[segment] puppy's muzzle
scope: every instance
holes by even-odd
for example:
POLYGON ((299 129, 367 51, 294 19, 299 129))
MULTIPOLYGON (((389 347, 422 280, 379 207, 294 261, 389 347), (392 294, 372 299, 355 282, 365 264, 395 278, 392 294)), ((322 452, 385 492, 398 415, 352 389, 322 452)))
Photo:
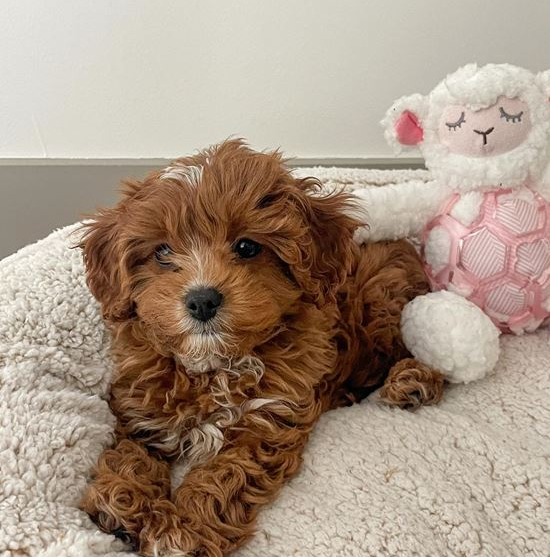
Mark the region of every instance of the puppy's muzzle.
POLYGON ((223 301, 223 296, 219 291, 214 288, 208 287, 200 287, 189 291, 185 298, 185 305, 188 312, 191 317, 202 322, 206 322, 213 318, 216 314, 223 301))

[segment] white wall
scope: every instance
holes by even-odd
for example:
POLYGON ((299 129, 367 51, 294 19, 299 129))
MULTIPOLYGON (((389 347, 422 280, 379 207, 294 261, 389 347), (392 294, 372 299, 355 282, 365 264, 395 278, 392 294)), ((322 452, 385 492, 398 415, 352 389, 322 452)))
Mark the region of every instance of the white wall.
POLYGON ((245 136, 258 148, 282 146, 289 154, 305 157, 382 157, 390 155, 377 122, 395 97, 414 91, 427 92, 446 73, 467 62, 508 61, 537 70, 550 67, 550 0, 259 0, 0 0, 0 157, 39 157, 146 158, 175 156, 233 134, 245 136))

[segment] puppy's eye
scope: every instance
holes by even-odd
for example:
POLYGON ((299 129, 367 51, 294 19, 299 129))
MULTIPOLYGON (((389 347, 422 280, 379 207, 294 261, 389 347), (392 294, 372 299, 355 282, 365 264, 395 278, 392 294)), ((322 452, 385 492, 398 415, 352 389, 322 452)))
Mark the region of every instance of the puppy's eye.
POLYGON ((461 114, 458 120, 454 122, 447 122, 446 125, 449 129, 451 131, 456 131, 456 129, 460 128, 465 122, 465 113, 461 111, 461 114))
POLYGON ((156 248, 154 255, 155 260, 160 266, 165 267, 169 267, 174 264, 168 259, 173 253, 172 249, 166 244, 162 244, 156 248))
POLYGON ((516 122, 521 122, 521 119, 523 115, 523 111, 520 112, 514 115, 509 114, 505 111, 503 107, 500 107, 500 119, 504 118, 507 122, 518 123, 516 122))
POLYGON ((245 238, 237 240, 233 247, 234 252, 242 259, 250 259, 256 257, 260 253, 262 249, 262 245, 250 239, 245 238))

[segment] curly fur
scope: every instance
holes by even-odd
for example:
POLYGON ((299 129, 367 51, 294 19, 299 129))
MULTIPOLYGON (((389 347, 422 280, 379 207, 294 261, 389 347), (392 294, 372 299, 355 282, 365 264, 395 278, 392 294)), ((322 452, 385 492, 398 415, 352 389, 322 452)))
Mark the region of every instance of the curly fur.
MULTIPOLYGON (((352 217, 350 197, 341 191, 322 195, 317 179, 297 179, 284 167, 279 153, 255 153, 239 141, 229 141, 189 158, 181 159, 142 182, 128 182, 122 201, 114 208, 101 210, 86 226, 83 247, 90 286, 111 329, 117 372, 112 388, 111 407, 118 420, 116 445, 101 456, 82 506, 103 529, 130 540, 144 555, 187 555, 220 557, 240 545, 252 534, 259 507, 268 502, 300 466, 302 448, 322 411, 358 401, 383 383, 393 365, 409 356, 401 340, 399 325, 403 305, 429 288, 415 251, 406 241, 357 246, 352 239, 359 222, 352 217), (186 314, 183 298, 191 287, 202 284, 213 285, 224 294, 224 304, 213 321, 200 325, 186 314), (239 260, 230 247, 243 236, 261 243, 264 249, 255 259, 239 260), (154 257, 156 247, 168 243, 173 251, 169 266, 160 267, 154 257)), ((435 402, 440 396, 443 382, 438 372, 404 359, 386 391, 386 400, 401 405, 435 402)))

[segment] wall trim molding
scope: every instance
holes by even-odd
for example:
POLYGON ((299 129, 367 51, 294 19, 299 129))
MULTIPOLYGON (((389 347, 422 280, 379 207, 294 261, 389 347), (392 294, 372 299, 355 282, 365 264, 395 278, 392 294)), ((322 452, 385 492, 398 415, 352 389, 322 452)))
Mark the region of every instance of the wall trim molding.
MULTIPOLYGON (((154 169, 162 168, 168 165, 169 159, 145 159, 25 158, 0 159, 0 258, 27 244, 47 235, 51 230, 81 219, 83 214, 89 214, 99 206, 112 206, 117 200, 121 181, 128 178, 141 179, 154 169)), ((421 159, 389 158, 375 158, 319 157, 315 158, 295 158, 288 162, 294 167, 332 166, 382 169, 417 168, 422 167, 421 159)))
POLYGON ((366 157, 362 158, 346 157, 335 157, 331 158, 323 157, 314 158, 304 157, 289 159, 289 164, 294 167, 313 167, 317 166, 326 167, 370 168, 383 169, 416 168, 424 168, 424 163, 422 158, 400 157, 366 157))
MULTIPOLYGON (((135 167, 160 167, 168 165, 172 159, 168 158, 36 158, 17 157, 13 158, 0 158, 0 167, 40 167, 44 166, 53 167, 135 167)), ((388 157, 296 157, 288 159, 289 165, 295 167, 307 167, 311 166, 334 167, 379 168, 424 168, 422 158, 388 157)))

